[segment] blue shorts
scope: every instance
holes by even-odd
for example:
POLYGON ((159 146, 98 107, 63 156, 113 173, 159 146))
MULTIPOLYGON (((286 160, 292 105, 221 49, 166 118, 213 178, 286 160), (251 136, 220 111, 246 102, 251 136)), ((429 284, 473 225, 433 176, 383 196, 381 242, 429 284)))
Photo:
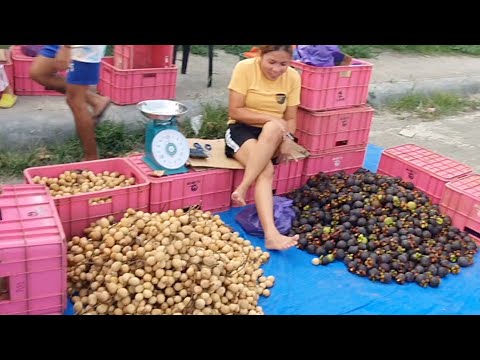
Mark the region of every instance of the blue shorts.
POLYGON ((48 58, 55 58, 57 52, 58 52, 60 45, 46 45, 40 50, 39 55, 41 55, 48 58))
POLYGON ((100 70, 100 63, 90 63, 73 60, 67 75, 67 80, 66 78, 68 84, 83 85, 94 85, 98 84, 99 80, 100 70))

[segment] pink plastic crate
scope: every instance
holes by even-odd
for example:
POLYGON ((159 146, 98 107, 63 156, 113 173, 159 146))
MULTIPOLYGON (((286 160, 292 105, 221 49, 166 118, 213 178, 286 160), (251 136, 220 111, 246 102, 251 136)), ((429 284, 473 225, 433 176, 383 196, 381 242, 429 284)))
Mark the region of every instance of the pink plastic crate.
POLYGON ((352 65, 346 66, 319 67, 308 65, 298 61, 292 61, 290 65, 300 71, 301 75, 301 106, 311 111, 320 111, 345 108, 366 104, 373 65, 364 61, 354 59, 352 65))
POLYGON ((167 68, 159 68, 137 69, 124 70, 113 67, 113 57, 105 57, 102 61, 100 80, 98 87, 99 94, 110 97, 115 104, 122 105, 135 104, 143 100, 164 99, 175 99, 176 93, 177 67, 174 65, 167 68))
POLYGON ((390 176, 398 176, 406 181, 410 181, 419 189, 425 192, 431 199, 432 203, 438 204, 443 194, 446 183, 465 176, 472 173, 473 169, 468 166, 429 150, 413 144, 407 144, 384 150, 379 162, 378 173, 390 176))
POLYGON ((65 236, 53 200, 45 187, 40 185, 2 185, 0 189, 0 314, 28 314, 32 315, 51 314, 63 314, 67 304, 66 286, 67 282, 67 254, 65 236))
MULTIPOLYGON (((3 67, 7 76, 10 86, 14 89, 15 89, 13 71, 13 63, 11 57, 11 52, 7 49, 6 53, 7 61, 7 62, 3 64, 3 67)), ((2 93, 0 90, 0 94, 2 93)))
POLYGON ((337 172, 342 170, 349 174, 353 173, 363 166, 366 153, 366 146, 362 146, 352 150, 337 152, 331 152, 316 156, 311 156, 305 160, 305 163, 302 175, 301 185, 305 184, 309 177, 317 174, 321 172, 329 174, 337 172))
POLYGON ((310 153, 310 155, 320 155, 327 151, 345 151, 367 145, 374 112, 374 109, 368 106, 358 107, 334 111, 314 112, 299 108, 297 114, 297 128, 296 135, 299 140, 299 144, 306 148, 310 153))
POLYGON ((457 180, 447 183, 440 204, 441 212, 451 217, 453 225, 457 227, 462 231, 466 231, 473 235, 476 241, 480 243, 480 174, 473 174, 457 180))
POLYGON ((230 197, 232 184, 233 174, 232 170, 226 169, 211 169, 199 171, 191 171, 187 173, 160 177, 152 176, 152 169, 142 160, 143 154, 128 156, 128 160, 134 164, 150 182, 150 212, 161 212, 169 210, 184 209, 194 205, 199 205, 203 211, 219 212, 230 209, 230 197))
POLYGON ((170 67, 172 63, 174 49, 174 45, 114 45, 114 66, 119 69, 129 69, 152 68, 170 67))
POLYGON ((142 211, 148 211, 149 201, 149 188, 150 184, 147 178, 135 167, 128 160, 121 158, 99 160, 39 167, 34 167, 24 170, 24 176, 27 183, 32 184, 34 176, 57 177, 65 171, 86 170, 90 170, 96 173, 107 171, 111 172, 115 171, 119 172, 127 177, 134 177, 136 181, 135 185, 114 189, 97 191, 85 193, 80 193, 67 197, 55 198, 54 201, 64 228, 65 233, 68 239, 74 236, 83 236, 83 229, 100 218, 113 215, 117 221, 122 217, 125 211, 129 208, 142 211), (111 199, 111 202, 100 204, 91 204, 91 200, 97 198, 111 199))
POLYGON ((291 161, 277 165, 275 167, 274 183, 275 185, 275 195, 283 195, 288 193, 299 188, 303 185, 302 182, 302 174, 304 166, 306 159, 301 159, 297 161, 291 161))
MULTIPOLYGON (((301 187, 301 180, 304 164, 307 159, 301 159, 296 162, 292 161, 274 166, 275 170, 272 186, 273 193, 277 195, 282 195, 301 187)), ((244 173, 244 169, 233 170, 233 177, 232 192, 241 183, 244 173)), ((255 202, 254 196, 255 194, 255 184, 253 184, 248 191, 245 200, 248 205, 255 202)))
MULTIPOLYGON (((34 58, 24 55, 23 54, 19 45, 15 45, 10 48, 13 62, 15 92, 17 95, 50 96, 58 96, 62 94, 52 90, 46 90, 45 87, 37 83, 30 78, 29 72, 34 58)), ((60 73, 65 77, 66 72, 60 73)))

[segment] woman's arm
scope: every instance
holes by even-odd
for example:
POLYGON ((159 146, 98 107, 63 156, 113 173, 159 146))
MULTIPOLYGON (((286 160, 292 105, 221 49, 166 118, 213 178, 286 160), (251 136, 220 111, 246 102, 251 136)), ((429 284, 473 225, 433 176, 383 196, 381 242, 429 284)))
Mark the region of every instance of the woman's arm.
POLYGON ((294 134, 296 130, 296 122, 297 110, 298 106, 288 106, 284 114, 284 119, 286 123, 286 127, 288 132, 292 134, 294 134))

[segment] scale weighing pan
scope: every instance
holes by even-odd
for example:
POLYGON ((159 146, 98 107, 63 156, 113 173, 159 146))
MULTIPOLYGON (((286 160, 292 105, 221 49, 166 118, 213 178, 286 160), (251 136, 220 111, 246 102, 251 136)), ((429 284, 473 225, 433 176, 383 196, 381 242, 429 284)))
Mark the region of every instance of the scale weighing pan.
POLYGON ((137 104, 137 109, 146 117, 152 120, 161 121, 168 121, 172 119, 172 117, 178 117, 184 114, 188 111, 188 108, 184 105, 178 102, 170 100, 147 100, 141 102, 137 104))
POLYGON ((188 108, 184 105, 178 102, 170 100, 146 100, 137 104, 137 109, 147 118, 154 121, 149 121, 146 125, 144 162, 153 170, 162 170, 167 175, 179 174, 189 172, 185 165, 189 157, 190 150, 188 142, 184 136, 178 129, 177 122, 177 118, 187 112, 188 108))

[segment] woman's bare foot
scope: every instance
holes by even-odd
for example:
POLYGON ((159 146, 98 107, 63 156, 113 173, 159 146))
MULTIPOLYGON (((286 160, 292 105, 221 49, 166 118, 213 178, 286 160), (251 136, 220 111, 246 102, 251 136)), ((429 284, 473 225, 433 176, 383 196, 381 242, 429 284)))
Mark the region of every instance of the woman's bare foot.
POLYGON ((246 205, 245 198, 245 192, 241 191, 238 187, 231 195, 231 198, 234 203, 241 206, 245 206, 246 205))
POLYGON ((292 237, 285 236, 277 232, 276 234, 270 234, 265 236, 265 244, 267 249, 272 250, 285 250, 290 248, 296 245, 298 241, 300 235, 296 235, 292 237))

